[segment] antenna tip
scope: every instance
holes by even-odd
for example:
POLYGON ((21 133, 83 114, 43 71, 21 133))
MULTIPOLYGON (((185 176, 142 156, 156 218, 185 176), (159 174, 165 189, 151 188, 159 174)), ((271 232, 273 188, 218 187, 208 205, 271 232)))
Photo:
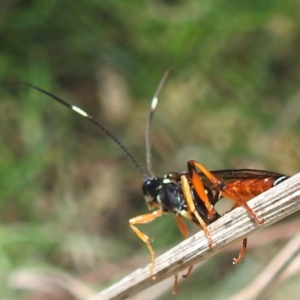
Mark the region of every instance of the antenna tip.
POLYGON ((158 98, 155 96, 152 101, 151 105, 151 109, 153 112, 156 108, 158 102, 158 98))

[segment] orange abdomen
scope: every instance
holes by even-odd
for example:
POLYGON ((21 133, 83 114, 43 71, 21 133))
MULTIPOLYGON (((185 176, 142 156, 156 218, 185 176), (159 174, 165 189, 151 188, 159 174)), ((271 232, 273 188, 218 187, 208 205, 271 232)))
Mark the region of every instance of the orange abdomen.
MULTIPOLYGON (((256 196, 273 187, 274 186, 274 182, 277 178, 267 177, 265 178, 247 179, 237 180, 230 182, 226 184, 226 188, 236 195, 241 199, 239 200, 245 201, 245 202, 250 200, 256 196)), ((230 199, 233 200, 235 199, 230 199)))

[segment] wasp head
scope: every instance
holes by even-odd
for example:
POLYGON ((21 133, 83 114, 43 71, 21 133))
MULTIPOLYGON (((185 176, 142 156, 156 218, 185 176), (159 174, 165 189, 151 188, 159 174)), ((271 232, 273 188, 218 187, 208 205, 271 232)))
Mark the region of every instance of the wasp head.
POLYGON ((144 182, 142 187, 142 191, 144 195, 146 204, 147 204, 149 210, 152 210, 160 206, 160 205, 157 200, 157 196, 160 189, 162 185, 162 179, 158 178, 147 178, 144 182))

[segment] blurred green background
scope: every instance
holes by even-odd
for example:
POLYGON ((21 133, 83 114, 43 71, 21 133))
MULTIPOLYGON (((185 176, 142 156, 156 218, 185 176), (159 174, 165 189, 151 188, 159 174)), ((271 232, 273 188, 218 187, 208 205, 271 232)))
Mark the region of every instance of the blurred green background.
MULTIPOLYGON (((171 171, 185 171, 187 159, 195 159, 210 169, 239 168, 258 168, 292 175, 300 171, 300 1, 209 1, 183 0, 121 1, 82 0, 40 1, 2 0, 0 6, 0 79, 4 80, 10 78, 26 81, 43 88, 82 108, 100 120, 116 135, 145 169, 144 130, 152 96, 161 77, 168 67, 172 70, 160 96, 160 100, 152 129, 154 170, 158 176, 171 171)), ((86 296, 93 291, 98 292, 137 268, 149 262, 149 252, 128 226, 128 219, 148 212, 141 192, 142 176, 111 139, 83 119, 42 94, 24 86, 2 83, 0 90, 1 125, 0 130, 0 299, 75 299, 61 291, 54 282, 67 275, 75 279, 86 288, 86 296), (54 279, 50 291, 45 282, 48 277, 54 279)), ((223 253, 205 263, 199 272, 194 271, 188 280, 181 282, 178 299, 225 299, 247 285, 287 241, 275 236, 274 240, 250 250, 241 266, 232 267, 231 259, 236 253, 223 253)), ((180 242, 182 238, 172 216, 164 216, 151 224, 138 227, 155 239, 153 246, 158 254, 180 242)), ((294 277, 272 292, 271 299, 294 299, 299 293, 299 277, 294 277)), ((169 300, 172 288, 171 283, 159 297, 169 300)), ((258 241, 259 237, 252 236, 249 241, 258 241)))

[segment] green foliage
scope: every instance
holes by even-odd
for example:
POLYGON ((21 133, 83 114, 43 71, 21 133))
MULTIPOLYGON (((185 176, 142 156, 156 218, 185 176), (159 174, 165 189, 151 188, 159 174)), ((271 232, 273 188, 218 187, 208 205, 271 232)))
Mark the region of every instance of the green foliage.
MULTIPOLYGON (((292 175, 300 169, 299 70, 300 36, 299 5, 297 1, 165 1, 67 1, 5 1, 1 5, 0 37, 1 117, 0 142, 0 285, 5 299, 22 299, 27 292, 18 293, 8 282, 11 275, 21 268, 54 268, 85 279, 94 271, 97 284, 105 286, 112 280, 128 273, 149 260, 147 249, 130 230, 127 219, 147 212, 140 189, 142 179, 139 173, 114 143, 105 135, 82 119, 45 96, 26 87, 4 82, 9 77, 22 80, 43 88, 83 108, 107 125, 144 167, 144 129, 151 98, 164 71, 171 66, 172 71, 162 92, 153 127, 153 155, 155 172, 160 175, 170 171, 184 171, 187 159, 197 159, 210 169, 235 168, 252 168, 267 169, 292 175), (108 278, 102 278, 99 274, 108 267, 118 269, 108 278), (143 262, 136 260, 137 255, 143 255, 143 262)), ((155 240, 154 247, 159 252, 182 240, 170 215, 142 228, 155 240)), ((227 272, 222 282, 227 282, 228 290, 210 293, 215 280, 208 280, 213 268, 220 268, 221 262, 213 267, 208 264, 205 298, 220 299, 220 294, 232 295, 236 284, 228 284, 233 280, 240 281, 238 271, 227 272)), ((202 278, 194 281, 192 299, 199 299, 202 278)), ((244 273, 255 274, 250 264, 244 273)))

